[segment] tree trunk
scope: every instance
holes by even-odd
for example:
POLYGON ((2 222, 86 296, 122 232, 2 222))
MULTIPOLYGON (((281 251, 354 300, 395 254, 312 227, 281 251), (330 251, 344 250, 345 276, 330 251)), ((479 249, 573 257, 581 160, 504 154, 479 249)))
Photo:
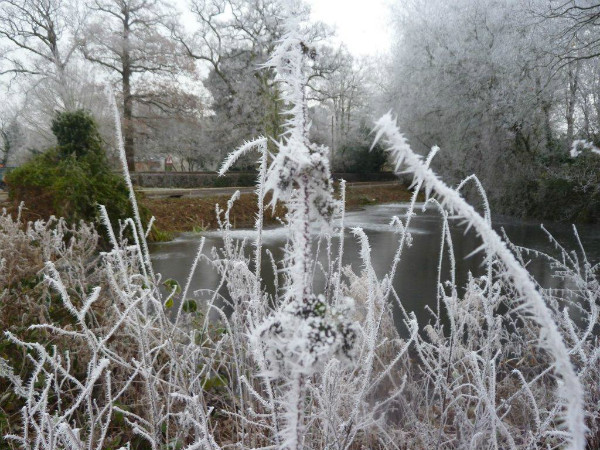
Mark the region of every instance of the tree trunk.
POLYGON ((335 169, 334 163, 335 155, 335 138, 334 117, 334 112, 332 112, 331 119, 331 138, 330 159, 330 166, 332 171, 336 170, 335 169))
POLYGON ((0 130, 0 136, 2 139, 2 155, 0 159, 0 163, 2 166, 6 166, 9 156, 11 149, 12 144, 9 136, 8 133, 3 130, 0 130))
POLYGON ((584 93, 582 96, 582 104, 584 120, 584 133, 587 141, 591 141, 590 124, 590 107, 587 95, 584 93))
POLYGON ((550 153, 554 148, 554 142, 553 131, 551 121, 551 117, 552 101, 546 97, 544 97, 545 93, 543 92, 541 80, 540 76, 538 75, 535 80, 536 84, 537 99, 537 103, 541 105, 542 117, 542 127, 545 140, 545 153, 550 153))
POLYGON ((546 152, 553 150, 554 144, 554 140, 552 127, 551 122, 551 102, 544 102, 542 106, 544 117, 544 125, 546 145, 546 152))
POLYGON ((579 62, 575 62, 575 69, 569 66, 568 79, 569 88, 567 94, 567 108, 566 112, 567 132, 566 141, 567 151, 571 149, 574 137, 574 116, 576 101, 577 90, 578 88, 579 62))
POLYGON ((129 13, 125 11, 123 34, 122 72, 123 96, 123 124, 124 146, 128 169, 131 172, 135 172, 135 157, 134 138, 133 115, 133 100, 131 90, 131 61, 129 45, 129 13))
POLYGON ((135 171, 135 160, 134 137, 134 132, 132 120, 133 112, 130 79, 130 73, 127 73, 124 69, 123 76, 123 123, 124 145, 128 169, 131 173, 135 171))

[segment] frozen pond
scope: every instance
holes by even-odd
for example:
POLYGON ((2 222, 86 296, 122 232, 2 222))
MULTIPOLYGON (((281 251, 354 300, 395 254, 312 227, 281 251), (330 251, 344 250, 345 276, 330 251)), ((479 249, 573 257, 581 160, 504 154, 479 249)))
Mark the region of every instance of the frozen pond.
MULTIPOLYGON (((436 286, 442 224, 438 210, 430 207, 423 213, 420 206, 416 210, 417 214, 412 220, 410 229, 413 239, 412 247, 406 247, 393 284, 407 310, 415 312, 421 324, 429 318, 424 305, 436 305, 436 286)), ((359 243, 350 231, 351 227, 362 227, 369 238, 373 263, 377 275, 381 277, 388 271, 398 246, 398 235, 388 226, 393 215, 405 218, 407 204, 385 204, 367 207, 362 210, 347 212, 345 221, 344 264, 350 264, 355 272, 360 273, 359 243)), ((163 279, 173 278, 183 284, 187 278, 189 270, 195 256, 201 235, 192 233, 183 233, 172 242, 152 244, 151 249, 155 270, 163 275, 163 279)), ((465 258, 480 245, 480 241, 472 231, 465 233, 465 228, 456 220, 450 223, 457 266, 457 278, 459 285, 463 285, 470 271, 475 275, 482 274, 481 254, 465 258)), ((493 222, 496 229, 503 228, 513 243, 552 254, 558 254, 538 223, 496 216, 493 222)), ((596 225, 583 225, 577 227, 589 259, 594 262, 600 261, 600 228, 596 225)), ((287 230, 283 228, 273 228, 263 231, 264 251, 268 249, 277 261, 283 256, 282 248, 287 238, 287 230)), ((217 273, 205 262, 201 262, 197 269, 191 285, 191 292, 203 289, 214 289, 219 281, 217 273)), ((533 259, 527 268, 543 287, 562 287, 561 282, 554 277, 551 269, 545 261, 533 259)), ((578 249, 571 225, 552 223, 545 226, 569 251, 578 249)), ((221 232, 214 231, 201 234, 206 238, 204 253, 209 254, 212 248, 222 246, 221 232)), ((266 286, 273 286, 273 275, 270 260, 263 254, 263 279, 266 286)), ((255 232, 251 230, 235 230, 233 236, 240 239, 247 239, 247 251, 251 251, 255 232)), ((323 282, 323 277, 317 277, 315 291, 318 292, 323 282)), ((333 237, 333 248, 338 249, 338 237, 333 237)), ((443 269, 447 274, 447 263, 443 269)), ((200 293, 199 298, 206 298, 200 293)))

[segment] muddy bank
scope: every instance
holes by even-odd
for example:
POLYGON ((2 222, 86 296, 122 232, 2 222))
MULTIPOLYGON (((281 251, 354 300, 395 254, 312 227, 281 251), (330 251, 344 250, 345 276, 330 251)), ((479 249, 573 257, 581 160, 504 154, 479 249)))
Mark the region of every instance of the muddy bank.
MULTIPOLYGON (((207 197, 157 198, 146 198, 141 194, 138 200, 147 213, 155 216, 156 220, 151 239, 159 241, 170 240, 174 233, 200 231, 219 228, 215 208, 216 203, 224 210, 231 195, 219 195, 207 197)), ((379 185, 348 185, 346 193, 346 210, 354 210, 367 205, 409 201, 411 193, 404 184, 397 183, 388 183, 379 185)), ((243 193, 235 203, 230 216, 233 228, 250 228, 254 226, 257 212, 256 195, 252 193, 243 193)), ((24 222, 47 218, 53 213, 42 208, 29 209, 27 203, 21 213, 21 217, 24 222)), ((270 208, 265 211, 264 222, 266 226, 279 224, 286 212, 284 207, 278 204, 274 211, 270 208)), ((0 199, 0 208, 4 208, 15 217, 18 213, 18 203, 0 199)), ((271 199, 268 195, 265 204, 271 199)))
MULTIPOLYGON (((198 198, 151 198, 142 199, 142 203, 156 218, 156 226, 161 232, 174 233, 181 232, 198 231, 217 228, 218 224, 215 209, 215 204, 219 204, 221 208, 225 210, 230 195, 198 198)), ((375 186, 368 186, 352 185, 348 186, 346 194, 346 209, 356 209, 362 206, 372 204, 409 201, 411 194, 404 185, 398 183, 375 186)), ((242 194, 235 203, 230 216, 234 228, 253 228, 257 212, 256 196, 252 194, 242 194)), ((274 212, 269 208, 265 213, 265 226, 279 223, 278 218, 285 216, 285 208, 279 204, 274 212)))

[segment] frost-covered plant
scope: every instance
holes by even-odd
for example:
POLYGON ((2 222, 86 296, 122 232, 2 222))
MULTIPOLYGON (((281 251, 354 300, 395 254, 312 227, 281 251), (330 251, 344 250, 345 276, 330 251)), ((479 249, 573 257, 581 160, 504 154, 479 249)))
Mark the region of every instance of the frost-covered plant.
MULTIPOLYGON (((569 351, 553 317, 551 309, 548 307, 534 281, 486 219, 480 216, 460 195, 458 191, 450 188, 439 179, 422 159, 411 150, 403 136, 399 133, 389 113, 380 119, 376 126, 377 133, 376 142, 384 135, 398 171, 402 166, 415 177, 415 183, 423 185, 427 196, 433 193, 439 197, 441 206, 465 220, 468 226, 474 228, 484 242, 479 250, 485 250, 488 259, 500 265, 500 272, 508 286, 513 287, 515 295, 510 304, 511 308, 519 308, 526 311, 535 324, 539 325, 539 344, 554 360, 551 367, 559 378, 558 385, 559 409, 564 404, 565 412, 563 418, 567 426, 568 432, 565 437, 570 448, 585 448, 584 395, 581 383, 569 355, 569 351)), ((494 417, 497 413, 494 397, 480 390, 480 394, 487 398, 489 411, 493 411, 492 420, 494 427, 503 423, 494 417)), ((509 431, 501 429, 510 447, 514 448, 516 444, 509 431)), ((453 313, 450 304, 449 317, 461 317, 453 313)), ((452 334, 459 334, 459 331, 452 330, 452 334)), ((484 364, 489 364, 490 360, 483 360, 484 364)), ((471 364, 478 364, 475 358, 471 364)))
POLYGON ((600 392, 597 387, 600 376, 600 352, 598 348, 599 341, 597 336, 598 318, 598 301, 600 297, 600 262, 594 264, 588 259, 576 228, 573 226, 573 233, 579 248, 570 251, 564 247, 542 226, 542 228, 555 248, 555 255, 512 245, 511 247, 520 260, 525 263, 531 257, 540 258, 552 267, 555 276, 563 282, 565 288, 557 289, 542 289, 544 297, 564 338, 579 379, 584 388, 586 423, 588 427, 588 448, 594 448, 600 444, 600 392))
MULTIPOLYGON (((305 406, 311 377, 335 356, 340 360, 352 360, 359 329, 346 316, 350 310, 351 299, 336 300, 334 304, 322 294, 312 293, 312 282, 314 258, 311 247, 312 242, 311 229, 314 224, 329 232, 331 215, 339 207, 333 196, 332 183, 326 149, 308 142, 308 124, 306 103, 307 75, 307 61, 313 57, 313 51, 303 31, 299 11, 300 3, 290 1, 284 34, 273 55, 266 65, 274 69, 284 103, 287 107, 285 130, 277 144, 277 152, 265 173, 263 183, 259 183, 259 202, 267 191, 272 194, 272 205, 283 200, 288 210, 287 220, 290 236, 284 267, 286 281, 282 288, 283 296, 274 300, 277 306, 273 312, 261 318, 255 315, 255 324, 250 326, 250 341, 255 359, 259 365, 264 387, 270 397, 267 403, 273 413, 280 411, 274 425, 277 431, 274 437, 286 448, 302 448, 308 418, 305 406)), ((247 144, 231 155, 224 167, 246 148, 247 144)), ((257 239, 256 264, 260 264, 260 243, 257 239)), ((263 142, 263 156, 266 158, 266 142, 263 142)), ((261 166, 266 169, 265 158, 261 166)))
POLYGON ((310 272, 308 268, 311 262, 310 245, 310 224, 314 221, 320 226, 326 225, 333 212, 338 208, 333 196, 327 148, 310 143, 308 139, 309 122, 307 108, 306 91, 308 82, 307 61, 314 57, 307 34, 302 31, 302 5, 299 1, 290 0, 287 10, 283 36, 266 66, 275 69, 275 79, 279 84, 282 99, 287 107, 283 134, 278 142, 276 155, 267 172, 265 182, 265 190, 272 193, 271 203, 273 207, 278 200, 285 202, 288 209, 288 221, 291 233, 291 247, 289 273, 293 280, 288 291, 288 300, 299 299, 310 294, 309 280, 305 278, 310 272))
MULTIPOLYGON (((286 106, 286 126, 265 174, 263 190, 259 187, 258 194, 271 193, 273 206, 278 201, 284 202, 288 212, 286 219, 290 237, 281 266, 284 280, 273 299, 252 310, 245 324, 240 323, 250 334, 250 350, 259 370, 251 379, 245 379, 242 391, 249 391, 248 401, 256 404, 249 413, 261 409, 263 415, 256 415, 251 424, 271 431, 274 444, 281 448, 309 448, 317 442, 343 449, 355 444, 365 430, 384 429, 385 410, 402 389, 401 383, 390 382, 390 399, 374 399, 373 393, 391 377, 392 368, 408 348, 399 340, 393 327, 383 327, 391 321, 391 310, 383 305, 382 291, 373 272, 369 271, 370 292, 363 306, 366 324, 362 326, 354 322, 353 299, 342 294, 342 253, 335 262, 331 257, 327 267, 320 266, 311 246, 315 230, 331 255, 331 217, 342 206, 333 196, 327 149, 309 143, 306 104, 307 69, 314 51, 302 30, 298 2, 289 2, 284 35, 267 65, 273 68, 286 106), (313 292, 313 279, 317 269, 323 270, 328 283, 323 293, 313 292), (398 353, 383 364, 378 357, 382 345, 398 353), (334 379, 336 387, 330 390, 334 379)), ((250 262, 228 236, 228 225, 224 220, 224 263, 219 262, 234 308, 233 321, 241 320, 237 313, 244 310, 244 298, 250 298, 249 305, 257 301, 241 282, 251 277, 250 262)), ((267 144, 258 140, 243 145, 227 159, 224 167, 254 145, 261 145, 264 159, 267 144)), ((362 241, 365 266, 370 267, 368 239, 357 229, 362 241)), ((260 264, 260 229, 254 264, 260 264)), ((394 441, 384 433, 380 440, 394 441)), ((246 285, 254 285, 260 276, 257 271, 255 280, 246 285)), ((343 225, 340 230, 340 242, 343 242, 343 225)), ((411 330, 416 331, 416 325, 411 322, 411 330)), ((261 173, 266 166, 263 158, 261 173)))
POLYGON ((152 224, 142 224, 130 180, 116 112, 117 139, 134 214, 113 230, 104 207, 99 209, 111 247, 100 255, 68 250, 97 239, 95 232, 82 225, 78 239, 68 240, 77 230, 37 222, 24 228, 6 215, 1 216, 0 278, 6 285, 30 273, 25 265, 9 257, 37 235, 40 241, 36 262, 44 290, 38 301, 48 298, 67 312, 68 321, 31 323, 32 339, 8 332, 4 339, 26 354, 27 369, 19 372, 0 358, 0 375, 11 383, 23 403, 19 417, 12 420, 8 446, 30 450, 129 448, 172 449, 317 449, 346 450, 358 448, 483 449, 584 448, 586 425, 590 444, 598 443, 600 358, 597 335, 600 266, 558 247, 559 257, 530 252, 502 240, 491 227, 491 216, 481 184, 472 176, 452 190, 428 168, 437 148, 424 160, 414 154, 388 115, 377 122, 378 139, 384 135, 397 164, 415 175, 414 193, 405 218, 392 217, 390 226, 398 235, 398 247, 389 271, 380 278, 375 272, 368 236, 359 227, 350 231, 360 246, 360 272, 344 265, 344 186, 341 182, 341 201, 334 199, 326 150, 308 142, 305 93, 306 77, 313 51, 302 29, 295 1, 284 11, 287 29, 268 66, 275 70, 286 109, 287 126, 274 155, 268 152, 266 137, 245 143, 224 162, 222 173, 242 154, 257 148, 261 156, 257 192, 259 206, 253 252, 246 241, 233 238, 229 216, 239 193, 217 210, 223 241, 222 247, 204 255, 202 239, 184 286, 154 273, 146 238, 152 224), (439 209, 442 224, 437 287, 438 305, 430 310, 431 320, 419 328, 414 313, 406 310, 392 283, 401 264, 407 263, 405 249, 414 243, 410 232, 418 195, 423 188, 428 198, 425 206, 439 209), (485 254, 483 276, 469 276, 466 286, 457 286, 451 221, 457 215, 480 233, 485 254), (285 225, 289 233, 284 260, 276 261, 262 246, 262 212, 266 193, 287 206, 285 225), (567 285, 564 290, 544 290, 526 273, 527 257, 545 257, 567 285), (216 289, 190 293, 191 280, 201 258, 210 262, 220 275, 216 289), (484 198, 484 215, 479 215, 459 194, 472 181, 484 198), (269 258, 275 277, 273 289, 267 289, 261 275, 263 258, 269 258), (319 272, 326 281, 322 290, 315 290, 315 277, 319 272), (409 334, 402 340, 396 322, 402 321, 409 334), (450 264, 450 278, 442 279, 442 265, 450 264), (337 231, 332 218, 338 212, 337 231))
POLYGON ((20 205, 15 218, 5 210, 0 215, 0 327, 4 330, 14 330, 32 322, 43 323, 60 320, 64 317, 64 312, 58 305, 54 305, 51 293, 47 286, 41 283, 47 262, 53 262, 61 271, 68 287, 78 295, 80 302, 85 293, 85 283, 80 282, 84 278, 92 284, 100 283, 99 271, 96 266, 98 243, 98 235, 92 225, 82 222, 76 225, 68 225, 65 220, 52 217, 47 221, 41 220, 25 223, 20 216, 24 205, 20 205))
POLYGON ((291 302, 260 325, 252 337, 258 341, 253 344, 260 348, 262 342, 269 342, 265 347, 265 358, 268 363, 267 374, 271 377, 278 378, 292 373, 296 373, 310 376, 318 368, 322 368, 326 362, 335 357, 341 361, 352 361, 355 351, 355 342, 357 338, 357 327, 346 319, 354 301, 348 297, 344 299, 347 305, 341 309, 328 306, 323 295, 312 294, 298 302, 291 302))

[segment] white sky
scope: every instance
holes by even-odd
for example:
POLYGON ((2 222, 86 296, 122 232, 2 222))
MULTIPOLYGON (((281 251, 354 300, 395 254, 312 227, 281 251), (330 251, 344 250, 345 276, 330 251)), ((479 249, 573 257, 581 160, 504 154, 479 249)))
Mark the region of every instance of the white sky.
POLYGON ((321 21, 336 28, 338 38, 344 43, 352 53, 358 56, 375 55, 387 52, 390 48, 391 38, 391 26, 389 22, 390 10, 389 6, 392 0, 306 0, 311 7, 311 15, 313 19, 321 21))
MULTIPOLYGON (((311 6, 311 19, 317 21, 321 21, 331 26, 336 30, 337 40, 346 44, 349 51, 357 56, 372 56, 384 53, 390 49, 391 35, 391 28, 388 18, 390 14, 390 4, 395 0, 304 0, 311 6)), ((194 21, 187 9, 187 0, 173 0, 183 14, 182 17, 184 24, 193 27, 194 21)))

